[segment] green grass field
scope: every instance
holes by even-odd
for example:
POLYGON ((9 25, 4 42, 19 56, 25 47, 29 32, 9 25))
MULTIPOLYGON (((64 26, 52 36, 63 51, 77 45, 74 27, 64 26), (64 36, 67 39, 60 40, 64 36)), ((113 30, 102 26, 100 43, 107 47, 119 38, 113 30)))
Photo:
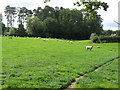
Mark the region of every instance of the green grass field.
POLYGON ((49 41, 43 41, 43 38, 38 39, 36 38, 13 37, 13 39, 9 39, 8 37, 3 37, 2 40, 2 45, 3 49, 2 53, 3 57, 2 62, 2 71, 3 69, 2 76, 2 88, 65 88, 69 86, 75 79, 77 77, 91 71, 109 61, 118 57, 118 44, 116 43, 110 43, 94 44, 89 41, 73 41, 73 44, 67 43, 67 40, 57 41, 57 39, 49 39, 49 41), (87 51, 85 47, 88 45, 92 45, 94 46, 92 51, 87 51), (97 48, 96 46, 100 46, 102 48, 97 48))
POLYGON ((107 65, 102 67, 103 68, 99 68, 101 69, 95 72, 92 72, 88 74, 83 78, 78 81, 77 84, 77 88, 102 88, 100 89, 105 88, 118 88, 118 83, 119 85, 118 80, 118 59, 115 60, 111 63, 107 65))

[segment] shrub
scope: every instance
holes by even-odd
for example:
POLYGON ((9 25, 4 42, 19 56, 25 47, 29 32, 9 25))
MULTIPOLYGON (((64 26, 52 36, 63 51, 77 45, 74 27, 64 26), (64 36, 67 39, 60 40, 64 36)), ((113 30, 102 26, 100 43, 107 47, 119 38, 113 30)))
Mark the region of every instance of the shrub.
POLYGON ((11 35, 15 35, 16 29, 14 28, 10 28, 9 31, 9 33, 7 34, 11 35))
POLYGON ((120 42, 120 36, 104 36, 102 35, 99 37, 102 43, 116 43, 120 42))
POLYGON ((97 34, 96 33, 92 33, 90 37, 90 40, 94 43, 99 43, 100 41, 100 40, 97 34))

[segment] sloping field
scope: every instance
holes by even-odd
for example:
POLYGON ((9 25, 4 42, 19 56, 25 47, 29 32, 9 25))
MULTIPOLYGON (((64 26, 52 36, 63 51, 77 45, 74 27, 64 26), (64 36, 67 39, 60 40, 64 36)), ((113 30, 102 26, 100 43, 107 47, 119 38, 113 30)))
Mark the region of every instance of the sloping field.
POLYGON ((67 43, 67 40, 63 40, 59 41, 58 39, 49 39, 49 41, 43 41, 43 38, 37 39, 39 38, 31 38, 13 37, 13 39, 9 39, 8 37, 3 37, 2 41, 3 45, 3 49, 2 53, 3 53, 2 65, 2 69, 3 71, 1 75, 2 75, 2 88, 65 88, 69 86, 75 79, 75 78, 85 74, 86 73, 100 66, 109 61, 118 57, 118 44, 116 43, 112 43, 94 44, 89 41, 73 41, 73 43, 67 43), (92 45, 94 46, 92 51, 87 51, 84 47, 88 45, 92 45), (100 46, 102 48, 97 48, 96 46, 100 46))

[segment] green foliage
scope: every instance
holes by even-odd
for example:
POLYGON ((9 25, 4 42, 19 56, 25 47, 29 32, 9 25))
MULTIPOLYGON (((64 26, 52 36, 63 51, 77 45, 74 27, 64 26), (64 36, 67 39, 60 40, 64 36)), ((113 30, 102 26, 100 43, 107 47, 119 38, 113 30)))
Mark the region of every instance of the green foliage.
POLYGON ((106 36, 102 35, 98 38, 100 38, 101 42, 105 43, 109 43, 112 42, 112 43, 119 42, 120 40, 120 36, 106 36))
POLYGON ((107 4, 107 3, 99 1, 83 1, 85 0, 78 2, 78 1, 75 3, 73 4, 79 6, 79 7, 83 5, 85 7, 84 10, 84 11, 88 12, 85 14, 90 16, 89 17, 90 21, 91 19, 95 19, 96 17, 97 16, 93 13, 96 11, 100 9, 101 9, 101 6, 105 12, 106 10, 107 12, 107 8, 109 7, 107 4))
POLYGON ((7 27, 11 27, 12 29, 13 25, 14 21, 15 21, 15 17, 17 13, 16 14, 17 10, 16 7, 12 7, 9 5, 8 4, 5 8, 5 12, 4 10, 7 21, 7 27))
POLYGON ((44 34, 44 29, 45 31, 44 27, 45 29, 44 25, 45 27, 44 22, 40 21, 38 17, 36 16, 32 17, 29 17, 27 21, 27 31, 26 31, 29 35, 38 36, 43 36, 44 34))
POLYGON ((1 36, 3 32, 3 28, 2 17, 2 13, 0 13, 0 34, 1 36))
MULTIPOLYGON (((114 58, 118 57, 118 45, 119 44, 115 43, 95 44, 88 41, 83 41, 85 40, 79 42, 79 41, 73 41, 73 44, 66 43, 66 40, 61 40, 61 42, 57 41, 60 39, 50 39, 50 37, 48 42, 43 42, 43 38, 37 39, 39 38, 32 38, 16 37, 12 37, 14 38, 10 39, 7 37, 3 37, 2 40, 3 48, 2 52, 3 56, 2 63, 2 87, 5 88, 63 88, 68 86, 71 82, 75 80, 75 78, 88 72, 108 61, 114 58), (94 46, 92 51, 87 51, 84 47, 90 45, 94 46), (96 46, 100 46, 102 48, 96 48, 96 46)), ((113 77, 113 81, 114 83, 114 79, 113 77)), ((99 80, 100 79, 96 80, 99 81, 99 80)))
POLYGON ((7 34, 11 35, 15 35, 16 31, 16 29, 14 28, 10 28, 9 31, 9 33, 7 34))
POLYGON ((106 35, 111 36, 109 35, 113 34, 114 31, 110 30, 104 30, 103 32, 102 30, 102 35, 106 35))
POLYGON ((92 33, 90 37, 90 40, 95 43, 96 41, 96 43, 99 42, 100 42, 100 40, 97 34, 96 33, 92 33))
MULTIPOLYGON (((49 37, 59 38, 72 39, 89 39, 90 34, 94 32, 98 34, 101 34, 102 28, 102 20, 100 16, 101 15, 98 15, 96 11, 90 12, 91 17, 96 17, 93 19, 87 19, 90 17, 84 14, 87 12, 84 10, 70 9, 66 9, 62 7, 61 8, 57 7, 54 8, 49 6, 48 5, 43 8, 39 7, 38 8, 33 10, 33 12, 25 7, 20 7, 19 10, 15 7, 12 7, 8 5, 5 8, 5 13, 7 20, 7 26, 9 27, 13 27, 13 24, 16 19, 18 19, 17 21, 19 22, 18 27, 18 31, 10 30, 10 32, 12 35, 16 35, 25 36, 26 34, 26 33, 31 36, 49 37), (24 22, 27 21, 27 30, 24 30, 24 22)), ((5 30, 5 34, 9 34, 9 32, 7 32, 5 30)))
POLYGON ((102 21, 101 17, 95 11, 94 14, 96 15, 96 19, 92 20, 88 20, 84 15, 82 10, 71 9, 73 10, 63 8, 61 7, 62 8, 55 7, 57 8, 53 8, 49 6, 45 6, 45 8, 43 9, 40 7, 39 7, 36 9, 34 9, 34 17, 30 17, 27 21, 27 32, 29 35, 45 37, 63 38, 68 39, 89 39, 90 34, 93 32, 100 34, 102 30, 102 24, 101 26, 102 21))
POLYGON ((5 25, 6 24, 2 23, 2 34, 3 36, 6 29, 5 25))
POLYGON ((57 31, 59 27, 59 26, 56 19, 54 19, 50 17, 51 18, 46 18, 44 21, 45 25, 45 29, 46 37, 57 37, 58 33, 58 31, 57 31))

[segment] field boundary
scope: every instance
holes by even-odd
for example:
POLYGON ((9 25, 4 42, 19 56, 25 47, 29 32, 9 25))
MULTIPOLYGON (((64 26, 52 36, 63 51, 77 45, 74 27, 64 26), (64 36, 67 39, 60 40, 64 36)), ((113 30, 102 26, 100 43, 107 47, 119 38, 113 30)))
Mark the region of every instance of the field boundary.
POLYGON ((106 62, 100 65, 94 69, 88 72, 83 75, 76 78, 75 77, 74 83, 73 81, 70 85, 69 83, 69 86, 66 88, 62 90, 68 90, 76 88, 77 81, 83 78, 88 74, 94 72, 96 72, 103 67, 110 65, 114 60, 116 60, 120 59, 118 56, 117 58, 116 58, 109 60, 106 62))

